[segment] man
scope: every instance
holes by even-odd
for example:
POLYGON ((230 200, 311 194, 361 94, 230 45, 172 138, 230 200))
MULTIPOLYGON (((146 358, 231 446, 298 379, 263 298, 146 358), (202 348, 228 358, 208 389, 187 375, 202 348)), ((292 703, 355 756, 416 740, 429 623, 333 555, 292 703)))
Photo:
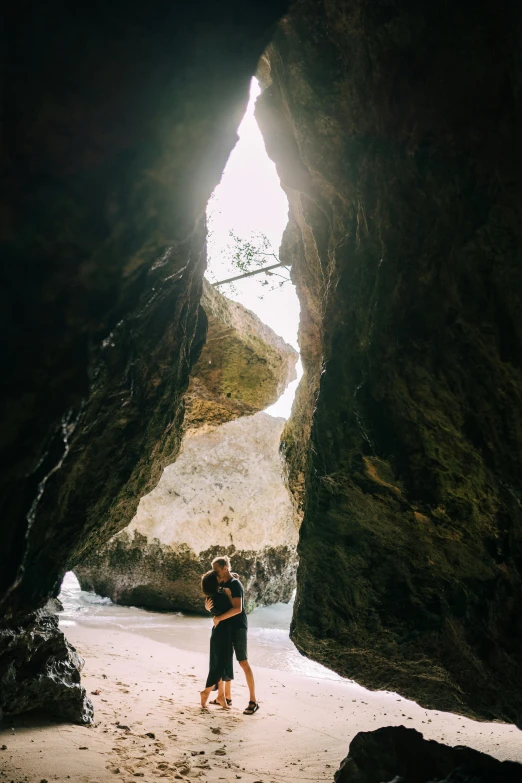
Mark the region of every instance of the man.
MULTIPOLYGON (((246 612, 244 608, 244 589, 238 578, 230 572, 230 559, 226 555, 215 558, 212 562, 212 568, 217 574, 221 586, 229 588, 231 592, 232 607, 225 613, 214 617, 214 627, 221 622, 229 622, 232 627, 232 638, 235 655, 238 662, 245 674, 247 685, 249 689, 249 703, 243 714, 252 715, 260 709, 256 699, 254 675, 247 659, 247 638, 248 622, 246 612)), ((226 682, 225 687, 225 697, 230 703, 230 682, 226 682)), ((212 610, 212 600, 207 598, 205 605, 208 611, 212 610)))

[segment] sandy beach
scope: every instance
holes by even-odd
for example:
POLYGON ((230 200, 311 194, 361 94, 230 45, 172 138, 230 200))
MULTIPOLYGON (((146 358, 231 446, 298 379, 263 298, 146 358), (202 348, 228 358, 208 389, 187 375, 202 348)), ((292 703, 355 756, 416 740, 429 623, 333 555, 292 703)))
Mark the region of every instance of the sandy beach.
POLYGON ((206 654, 181 649, 132 633, 111 629, 87 627, 77 624, 64 630, 86 661, 82 680, 95 706, 95 725, 88 727, 54 723, 36 714, 14 717, 0 732, 0 780, 29 783, 72 780, 84 783, 151 781, 158 779, 279 783, 286 781, 330 781, 356 732, 400 724, 419 729, 426 736, 452 745, 464 744, 503 759, 522 761, 522 733, 510 725, 477 723, 454 715, 425 710, 395 694, 372 693, 348 681, 316 678, 255 666, 261 710, 253 717, 241 714, 249 699, 241 672, 238 668, 233 686, 233 707, 228 713, 218 707, 200 708, 199 691, 203 686, 208 663, 206 654))

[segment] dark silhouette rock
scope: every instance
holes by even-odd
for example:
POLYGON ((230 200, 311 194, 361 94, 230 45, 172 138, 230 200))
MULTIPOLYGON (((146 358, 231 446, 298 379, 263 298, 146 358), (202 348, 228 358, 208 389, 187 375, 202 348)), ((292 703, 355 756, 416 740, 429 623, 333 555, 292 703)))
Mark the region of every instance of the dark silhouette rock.
POLYGON ((427 706, 522 724, 522 400, 522 221, 522 178, 520 148, 521 7, 516 4, 420 4, 394 0, 390 3, 297 0, 279 27, 259 72, 265 86, 256 114, 290 202, 290 222, 285 239, 285 259, 290 258, 304 318, 300 338, 306 377, 281 443, 296 504, 304 513, 299 546, 300 561, 292 637, 300 651, 370 688, 395 690, 427 706))
POLYGON ((25 616, 19 624, 0 622, 0 718, 38 708, 75 723, 91 723, 93 716, 93 708, 80 681, 80 671, 84 662, 59 630, 56 616, 40 609, 35 614, 25 616))
POLYGON ((335 775, 335 783, 518 783, 522 778, 522 764, 509 761, 500 761, 488 755, 464 746, 449 747, 432 740, 425 740, 420 732, 402 726, 382 727, 372 732, 359 732, 350 743, 350 752, 335 775))

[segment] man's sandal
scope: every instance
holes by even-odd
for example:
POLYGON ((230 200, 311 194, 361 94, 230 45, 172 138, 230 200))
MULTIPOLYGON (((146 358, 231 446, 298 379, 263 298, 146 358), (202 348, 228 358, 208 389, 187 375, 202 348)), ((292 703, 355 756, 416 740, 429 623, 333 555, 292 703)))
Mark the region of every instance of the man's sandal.
POLYGON ((243 711, 243 714, 248 715, 252 715, 259 710, 260 707, 259 704, 253 701, 249 701, 248 707, 243 711))
MULTIPOLYGON (((217 700, 217 699, 213 700, 208 703, 212 705, 217 705, 219 704, 217 700)), ((227 704, 228 706, 232 706, 232 699, 226 699, 227 704)))

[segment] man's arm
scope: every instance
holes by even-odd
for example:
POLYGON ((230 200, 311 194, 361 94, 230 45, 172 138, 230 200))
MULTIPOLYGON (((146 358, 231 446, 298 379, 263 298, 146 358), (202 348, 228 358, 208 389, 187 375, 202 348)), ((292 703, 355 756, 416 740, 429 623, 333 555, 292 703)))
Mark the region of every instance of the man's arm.
POLYGON ((233 597, 229 600, 231 600, 232 604, 232 608, 223 614, 218 616, 214 617, 214 625, 216 626, 220 622, 228 619, 242 612, 242 597, 233 597))

